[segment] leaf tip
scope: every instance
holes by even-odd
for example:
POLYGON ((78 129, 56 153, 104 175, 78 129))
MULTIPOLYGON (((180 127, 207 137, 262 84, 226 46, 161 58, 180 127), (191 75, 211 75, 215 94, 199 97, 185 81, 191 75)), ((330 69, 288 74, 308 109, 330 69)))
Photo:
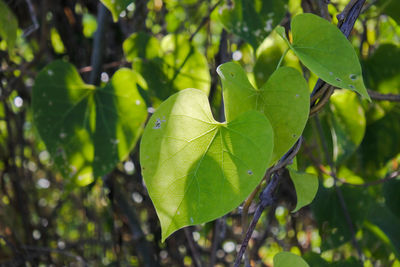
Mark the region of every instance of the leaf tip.
POLYGON ((277 26, 275 29, 275 30, 282 38, 286 40, 286 36, 285 29, 283 26, 277 26))
POLYGON ((367 91, 363 94, 361 95, 365 98, 366 98, 369 103, 373 102, 372 101, 372 100, 367 91))
POLYGON ((274 256, 273 261, 275 267, 286 267, 290 266, 305 267, 309 267, 309 265, 302 257, 290 252, 283 251, 278 253, 274 256))

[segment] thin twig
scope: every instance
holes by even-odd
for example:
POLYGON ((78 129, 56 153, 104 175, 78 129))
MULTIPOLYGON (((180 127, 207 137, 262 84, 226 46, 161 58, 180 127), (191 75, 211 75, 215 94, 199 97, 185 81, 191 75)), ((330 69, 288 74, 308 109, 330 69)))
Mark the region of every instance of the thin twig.
MULTIPOLYGON (((311 94, 310 99, 311 105, 315 105, 315 103, 324 93, 328 88, 330 85, 326 83, 322 83, 321 87, 315 87, 319 89, 317 90, 316 90, 315 94, 311 94)), ((320 80, 321 82, 323 81, 321 80, 320 80)))
POLYGON ((222 238, 224 234, 223 226, 225 223, 225 215, 224 217, 216 219, 214 223, 214 227, 213 232, 212 242, 210 254, 210 260, 209 265, 210 267, 214 267, 215 266, 216 258, 217 251, 219 246, 220 240, 224 239, 222 238))
POLYGON ((234 263, 234 267, 239 267, 241 261, 244 253, 248 245, 248 243, 251 237, 256 225, 257 224, 260 217, 265 208, 270 205, 274 202, 273 194, 279 183, 279 178, 278 174, 274 174, 272 177, 270 182, 260 197, 261 200, 257 207, 256 211, 248 229, 246 233, 246 235, 242 243, 239 251, 234 263))
POLYGON ((361 13, 365 13, 368 9, 379 1, 380 0, 373 0, 371 1, 367 4, 365 5, 361 11, 361 13))
POLYGON ((315 114, 321 110, 329 100, 331 95, 333 94, 335 87, 329 85, 326 90, 323 94, 319 101, 313 106, 310 109, 310 116, 314 115, 315 114))
POLYGON ((193 259, 194 265, 196 267, 202 267, 202 263, 201 260, 200 255, 195 245, 195 243, 193 239, 192 230, 191 232, 190 227, 186 227, 185 229, 184 227, 184 233, 188 242, 189 248, 193 259))
MULTIPOLYGON (((300 148, 303 141, 303 137, 301 136, 294 146, 285 154, 277 164, 269 168, 263 178, 263 182, 265 179, 267 182, 273 173, 278 171, 288 165, 292 163, 293 159, 297 154, 300 148)), ((254 198, 257 194, 261 187, 261 182, 246 200, 243 206, 242 211, 242 216, 241 214, 242 220, 242 226, 243 228, 247 228, 247 223, 248 211, 251 204, 254 198)))
POLYGON ((25 31, 24 29, 23 37, 25 38, 31 34, 38 29, 39 29, 39 24, 33 6, 31 2, 31 0, 26 0, 27 5, 29 10, 30 16, 33 23, 31 26, 29 26, 25 31))
POLYGON ((257 207, 253 218, 247 231, 244 239, 241 245, 241 247, 235 260, 234 266, 238 267, 245 252, 249 241, 251 237, 257 223, 263 211, 267 206, 271 205, 274 201, 273 195, 280 181, 280 177, 286 165, 290 164, 298 152, 301 146, 303 139, 301 136, 294 146, 282 157, 278 163, 267 171, 267 173, 272 175, 271 179, 267 186, 260 195, 260 202, 257 207))
POLYGON ((344 198, 341 189, 336 183, 336 179, 334 179, 334 185, 335 191, 339 199, 340 204, 342 209, 345 216, 346 222, 347 223, 352 236, 352 242, 357 251, 358 257, 363 263, 365 258, 362 252, 361 248, 356 238, 356 233, 353 221, 352 220, 344 198))
POLYGON ((382 101, 400 102, 400 94, 384 94, 371 90, 367 89, 368 93, 372 99, 382 101))
POLYGON ((208 21, 210 17, 211 14, 215 9, 222 1, 220 0, 213 6, 209 9, 208 13, 202 20, 196 29, 190 37, 189 40, 189 42, 193 42, 192 41, 195 36, 208 21))
MULTIPOLYGON (((102 68, 105 69, 107 69, 119 67, 124 65, 128 65, 129 63, 128 61, 124 60, 120 60, 118 61, 114 61, 109 63, 103 64, 102 68)), ((81 73, 91 72, 93 69, 93 67, 91 66, 86 66, 79 69, 80 74, 81 73)))
POLYGON ((334 163, 331 155, 328 150, 328 148, 323 132, 318 116, 314 117, 319 137, 325 156, 326 161, 331 169, 331 175, 334 179, 334 185, 335 191, 337 195, 343 212, 345 216, 345 219, 348 225, 352 238, 352 242, 357 251, 360 260, 364 261, 364 257, 360 246, 356 238, 356 232, 353 223, 340 187, 337 186, 337 180, 338 180, 336 172, 336 167, 334 163))
MULTIPOLYGON (((142 229, 139 221, 135 211, 129 204, 122 191, 122 188, 116 183, 112 184, 114 193, 113 196, 118 207, 122 213, 127 219, 127 223, 131 231, 133 242, 134 240, 139 255, 143 261, 143 266, 150 267, 155 267, 160 266, 155 258, 155 254, 150 243, 148 242, 142 229)), ((113 179, 110 176, 107 180, 113 179)))

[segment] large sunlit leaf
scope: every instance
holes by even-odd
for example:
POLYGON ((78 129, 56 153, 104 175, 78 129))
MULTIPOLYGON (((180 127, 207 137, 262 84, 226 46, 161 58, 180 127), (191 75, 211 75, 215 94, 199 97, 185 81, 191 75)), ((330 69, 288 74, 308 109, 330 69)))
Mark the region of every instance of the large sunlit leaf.
POLYGON ((273 260, 274 264, 274 267, 295 267, 293 266, 300 267, 309 267, 308 263, 301 257, 297 255, 290 252, 280 252, 275 255, 273 260))
POLYGON ((366 126, 366 120, 364 112, 359 100, 355 94, 344 90, 337 90, 330 100, 330 106, 332 113, 328 120, 330 122, 333 146, 333 157, 336 163, 341 163, 355 152, 358 147, 361 143, 364 137, 366 126))
POLYGON ((285 14, 288 0, 263 0, 259 1, 253 0, 234 0, 231 7, 229 5, 223 7, 220 12, 220 19, 226 29, 242 38, 249 43, 256 49, 262 42, 281 21, 285 14))
POLYGON ((163 240, 175 231, 185 226, 207 222, 222 216, 238 206, 253 190, 261 180, 264 175, 272 154, 273 144, 273 130, 265 116, 257 111, 249 111, 226 123, 219 123, 213 119, 206 94, 200 90, 192 89, 187 89, 173 95, 161 104, 149 121, 145 129, 141 143, 140 158, 143 177, 161 223, 163 240))
POLYGON ((18 22, 15 16, 11 10, 6 3, 2 0, 0 0, 0 37, 4 40, 6 41, 9 53, 11 53, 14 47, 17 37, 18 22))
POLYGON ((138 92, 136 83, 140 81, 140 77, 135 73, 127 69, 122 69, 115 73, 110 82, 103 87, 99 88, 84 83, 73 65, 62 61, 54 61, 42 70, 37 76, 33 90, 33 103, 34 121, 41 137, 45 143, 56 164, 65 177, 77 177, 78 183, 85 184, 91 181, 93 176, 97 177, 105 174, 112 170, 118 162, 126 157, 135 144, 143 128, 147 115, 145 103, 138 92))
MULTIPOLYGON (((295 16, 292 20, 291 26, 293 42, 288 44, 305 66, 326 82, 337 87, 349 89, 359 93, 362 96, 370 100, 370 98, 366 90, 363 80, 361 67, 356 53, 351 44, 338 28, 324 19, 313 14, 306 13, 295 16)), ((277 31, 285 40, 284 31, 281 26, 277 31)))
POLYGON ((266 83, 259 89, 254 88, 248 80, 245 72, 240 65, 230 62, 219 66, 217 70, 222 82, 224 102, 226 110, 225 114, 228 121, 234 119, 242 113, 249 110, 255 109, 264 113, 271 123, 274 130, 274 146, 273 161, 278 160, 299 138, 304 128, 308 118, 309 112, 309 96, 307 83, 298 71, 289 67, 283 67, 274 72, 266 83))
POLYGON ((126 40, 123 45, 126 58, 133 63, 133 68, 142 74, 147 81, 150 92, 153 97, 163 100, 172 94, 185 88, 196 88, 208 93, 210 88, 211 78, 206 58, 189 42, 189 38, 184 35, 168 35, 160 42, 155 38, 143 33, 135 33, 126 40))
POLYGON ((301 208, 311 203, 315 197, 318 190, 318 177, 312 174, 299 172, 291 168, 287 168, 289 169, 290 176, 295 188, 297 199, 297 203, 295 209, 291 212, 297 212, 301 208))
POLYGON ((111 12, 114 22, 117 22, 122 11, 124 11, 127 7, 130 4, 134 2, 134 0, 100 0, 109 10, 111 12))

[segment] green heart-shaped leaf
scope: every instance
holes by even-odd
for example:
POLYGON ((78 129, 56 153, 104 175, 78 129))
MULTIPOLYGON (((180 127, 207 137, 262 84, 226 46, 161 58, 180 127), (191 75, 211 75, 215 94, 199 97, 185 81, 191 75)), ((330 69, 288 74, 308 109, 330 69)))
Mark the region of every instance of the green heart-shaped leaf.
POLYGON ((261 180, 266 170, 272 154, 273 144, 273 130, 268 120, 260 113, 256 111, 251 111, 225 123, 219 123, 213 119, 207 96, 204 92, 196 89, 186 89, 173 95, 161 104, 149 121, 145 129, 141 143, 140 160, 142 168, 142 174, 161 223, 163 240, 175 231, 185 226, 203 223, 222 216, 238 206, 252 191, 261 180))
POLYGON ((288 252, 280 252, 275 255, 273 260, 274 264, 274 267, 309 267, 309 266, 305 260, 301 257, 295 254, 288 252))
POLYGON ((122 11, 124 11, 127 7, 130 4, 134 2, 134 0, 100 0, 109 10, 112 14, 113 20, 115 22, 117 22, 122 11))
POLYGON ((143 128, 147 115, 146 107, 144 101, 138 92, 136 82, 141 79, 137 74, 127 69, 122 69, 116 72, 109 83, 101 88, 86 84, 82 80, 74 66, 62 61, 54 61, 42 70, 37 76, 33 90, 33 106, 34 120, 40 135, 64 176, 77 177, 80 184, 86 184, 92 180, 93 175, 97 177, 105 174, 112 170, 117 163, 126 157, 135 144, 143 128))
POLYGON ((292 182, 293 182, 296 192, 297 200, 297 204, 295 208, 292 212, 297 212, 301 208, 311 203, 315 197, 317 193, 318 189, 318 178, 314 175, 306 173, 299 172, 292 168, 288 168, 292 182))
POLYGON ((222 7, 220 14, 220 19, 225 28, 229 31, 239 36, 252 45, 255 50, 262 42, 281 21, 285 14, 286 10, 287 0, 264 0, 260 1, 250 0, 236 0, 233 7, 222 7))
MULTIPOLYGON (((294 17, 291 23, 291 27, 293 39, 292 43, 287 42, 291 48, 299 58, 303 64, 323 80, 332 85, 342 88, 353 90, 369 100, 371 100, 366 90, 363 80, 361 67, 356 53, 351 44, 338 28, 324 19, 313 14, 307 13, 305 14, 300 14, 294 17)), ((286 41, 284 30, 280 27, 277 31, 286 41)))
POLYGON ((242 113, 251 110, 255 109, 263 112, 271 123, 274 130, 274 150, 272 160, 274 162, 287 152, 290 147, 298 140, 303 130, 308 119, 309 111, 309 98, 308 85, 300 73, 295 69, 288 67, 283 67, 274 72, 269 79, 260 90, 254 88, 247 79, 247 75, 240 65, 230 62, 218 67, 217 71, 222 81, 223 93, 224 101, 226 110, 225 114, 228 121, 234 119, 242 113))

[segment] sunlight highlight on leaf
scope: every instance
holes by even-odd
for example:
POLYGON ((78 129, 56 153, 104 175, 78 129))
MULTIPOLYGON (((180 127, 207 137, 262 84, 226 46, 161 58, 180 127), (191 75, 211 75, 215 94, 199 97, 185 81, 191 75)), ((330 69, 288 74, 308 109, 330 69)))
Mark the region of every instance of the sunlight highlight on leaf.
POLYGON ((171 234, 182 227, 207 222, 222 216, 238 206, 251 192, 261 180, 267 168, 273 149, 273 132, 270 124, 263 114, 256 111, 247 112, 226 123, 219 123, 213 119, 206 94, 197 89, 187 89, 173 95, 161 104, 146 126, 141 143, 140 159, 143 177, 161 223, 163 241, 171 234))

